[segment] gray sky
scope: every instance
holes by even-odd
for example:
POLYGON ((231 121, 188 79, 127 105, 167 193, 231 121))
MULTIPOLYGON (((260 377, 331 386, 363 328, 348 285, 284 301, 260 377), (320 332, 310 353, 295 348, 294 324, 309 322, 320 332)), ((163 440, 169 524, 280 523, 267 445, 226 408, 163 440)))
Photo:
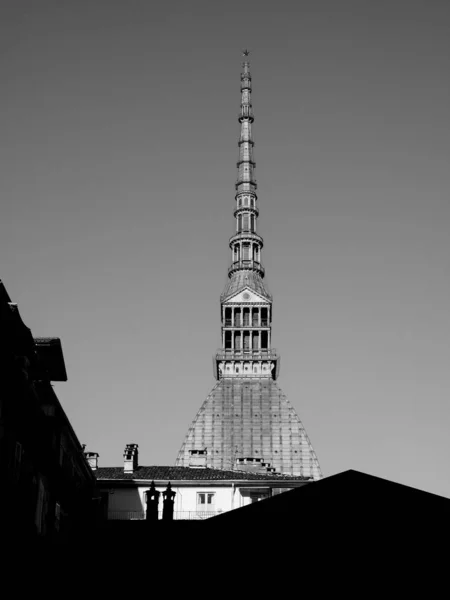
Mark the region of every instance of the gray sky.
POLYGON ((229 259, 228 239, 232 234, 238 131, 240 48, 252 48, 255 154, 267 281, 275 298, 273 340, 283 359, 279 382, 306 427, 325 476, 352 468, 450 497, 449 312, 450 138, 449 134, 450 6, 444 1, 325 0, 288 2, 192 1, 160 2, 103 0, 39 2, 16 0, 2 3, 0 23, 0 199, 0 276, 35 336, 61 336, 69 380, 54 387, 82 443, 100 454, 101 465, 121 465, 125 443, 139 443, 141 464, 173 464, 188 427, 213 384, 211 357, 220 342, 219 303, 229 259))

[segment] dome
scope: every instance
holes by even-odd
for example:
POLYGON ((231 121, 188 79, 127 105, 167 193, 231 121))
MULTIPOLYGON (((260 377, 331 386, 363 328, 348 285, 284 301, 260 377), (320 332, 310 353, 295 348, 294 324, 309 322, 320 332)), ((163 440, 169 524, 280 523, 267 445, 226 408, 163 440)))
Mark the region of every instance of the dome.
POLYGON ((322 477, 318 460, 302 424, 295 410, 283 393, 277 382, 269 378, 223 378, 218 381, 202 405, 188 431, 177 458, 176 466, 189 466, 190 454, 192 450, 206 449, 206 466, 211 468, 233 470, 239 470, 239 459, 259 459, 264 463, 268 463, 277 473, 309 477, 316 480, 322 477))

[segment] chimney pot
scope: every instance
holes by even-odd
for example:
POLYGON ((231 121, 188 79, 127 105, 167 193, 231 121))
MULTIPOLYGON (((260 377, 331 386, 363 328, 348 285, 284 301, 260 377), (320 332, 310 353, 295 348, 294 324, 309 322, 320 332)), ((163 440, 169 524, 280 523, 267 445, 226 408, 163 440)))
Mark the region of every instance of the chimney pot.
POLYGON ((127 444, 124 451, 124 473, 132 473, 137 470, 138 466, 138 444, 127 444))
POLYGON ((98 468, 98 462, 99 454, 95 452, 84 452, 84 455, 89 465, 93 471, 97 470, 98 468))

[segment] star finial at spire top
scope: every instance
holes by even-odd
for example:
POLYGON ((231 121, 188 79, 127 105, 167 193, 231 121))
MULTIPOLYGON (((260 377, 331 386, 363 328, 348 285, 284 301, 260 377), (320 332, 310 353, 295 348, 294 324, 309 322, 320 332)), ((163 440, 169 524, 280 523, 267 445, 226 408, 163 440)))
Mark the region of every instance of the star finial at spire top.
POLYGON ((248 57, 250 55, 250 51, 246 48, 242 50, 242 54, 244 57, 248 57))

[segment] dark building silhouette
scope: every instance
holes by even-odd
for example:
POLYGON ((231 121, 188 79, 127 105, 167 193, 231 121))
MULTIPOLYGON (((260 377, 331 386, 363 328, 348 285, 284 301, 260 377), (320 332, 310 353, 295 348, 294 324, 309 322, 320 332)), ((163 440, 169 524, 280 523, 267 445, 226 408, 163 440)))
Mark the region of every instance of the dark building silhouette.
MULTIPOLYGON (((220 538, 221 532, 227 532, 228 537, 238 533, 258 547, 258 543, 286 548, 292 541, 300 544, 305 557, 317 556, 317 561, 330 560, 339 563, 351 555, 366 559, 375 557, 381 564, 387 556, 394 556, 399 563, 408 555, 423 557, 440 551, 441 543, 446 543, 450 529, 450 499, 357 471, 349 470, 314 483, 210 519, 205 522, 205 541, 220 538)), ((348 568, 352 570, 352 563, 347 563, 348 568)))
POLYGON ((19 543, 30 540, 68 541, 93 525, 95 503, 95 477, 87 462, 77 437, 53 389, 52 382, 66 381, 67 377, 61 343, 58 338, 33 338, 31 331, 22 321, 17 305, 12 302, 0 280, 0 368, 2 375, 0 382, 0 476, 2 491, 0 498, 0 529, 3 540, 8 537, 19 543))

